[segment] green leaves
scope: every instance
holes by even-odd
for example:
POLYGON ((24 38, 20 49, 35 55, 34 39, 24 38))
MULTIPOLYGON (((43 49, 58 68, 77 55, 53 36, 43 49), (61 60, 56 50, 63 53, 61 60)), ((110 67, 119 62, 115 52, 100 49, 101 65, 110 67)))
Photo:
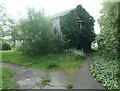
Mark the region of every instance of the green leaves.
POLYGON ((44 16, 44 14, 39 11, 35 11, 34 9, 28 9, 28 14, 27 18, 21 19, 19 22, 20 30, 18 30, 22 33, 20 33, 20 37, 22 38, 21 46, 21 50, 24 54, 33 55, 37 55, 49 53, 52 49, 50 48, 52 48, 52 44, 54 40, 53 35, 54 35, 52 29, 51 23, 49 19, 48 18, 44 16))
POLYGON ((103 54, 109 56, 113 55, 113 58, 114 60, 117 55, 115 54, 119 54, 117 52, 118 45, 119 46, 117 42, 118 42, 118 36, 120 36, 118 33, 118 20, 117 22, 118 18, 118 3, 116 2, 112 3, 114 2, 105 2, 103 5, 102 14, 103 12, 103 14, 99 20, 99 23, 101 27, 101 32, 98 39, 99 44, 99 48, 102 53, 105 53, 103 54))
POLYGON ((44 85, 49 85, 49 84, 51 80, 49 78, 46 78, 42 79, 41 83, 44 85))
POLYGON ((72 89, 74 87, 72 83, 70 82, 69 82, 63 87, 66 87, 68 89, 72 89))
POLYGON ((108 59, 106 60, 100 56, 96 56, 93 60, 93 62, 91 64, 91 69, 90 67, 91 72, 96 79, 103 84, 103 85, 109 89, 119 89, 118 78, 117 76, 118 72, 119 68, 118 70, 118 65, 117 61, 109 60, 108 59))
POLYGON ((89 51, 90 49, 91 43, 94 39, 95 35, 94 30, 93 32, 94 21, 93 17, 89 15, 89 13, 80 5, 79 5, 74 9, 72 10, 61 18, 60 23, 62 34, 65 35, 66 39, 69 40, 68 45, 69 48, 83 49, 89 51))
POLYGON ((99 56, 103 57, 102 58, 98 57, 95 59, 94 60, 94 61, 91 67, 92 71, 92 73, 96 74, 96 78, 103 83, 103 85, 109 88, 110 89, 116 89, 120 88, 118 86, 120 83, 120 79, 118 75, 118 72, 120 72, 120 66, 117 66, 120 64, 119 55, 120 55, 119 48, 120 45, 119 44, 120 36, 118 26, 120 21, 118 21, 118 16, 119 16, 118 14, 119 12, 118 13, 119 8, 118 5, 120 5, 120 2, 104 2, 103 4, 102 15, 99 20, 98 19, 101 29, 101 31, 99 35, 97 36, 96 41, 98 42, 99 48, 98 53, 99 51, 99 56), (99 73, 100 77, 98 75, 99 73))
POLYGON ((1 3, 0 6, 0 39, 3 39, 10 36, 11 29, 10 31, 11 28, 12 23, 13 25, 13 21, 7 11, 3 3, 1 3))
POLYGON ((12 39, 14 42, 15 43, 16 41, 20 43, 19 44, 18 49, 24 54, 35 56, 43 55, 46 54, 56 52, 62 52, 65 48, 65 44, 66 46, 67 40, 66 42, 64 36, 58 35, 55 34, 51 25, 51 23, 52 23, 50 19, 44 15, 41 11, 36 11, 36 10, 32 8, 33 9, 28 9, 27 17, 26 18, 22 18, 17 25, 13 27, 12 34, 12 39))

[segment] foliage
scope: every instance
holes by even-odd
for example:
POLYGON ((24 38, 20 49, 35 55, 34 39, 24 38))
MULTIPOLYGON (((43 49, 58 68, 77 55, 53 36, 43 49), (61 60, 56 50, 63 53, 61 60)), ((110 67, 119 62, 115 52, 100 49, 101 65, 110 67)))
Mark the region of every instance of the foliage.
POLYGON ((113 3, 108 2, 104 3, 102 11, 101 11, 103 14, 99 20, 99 21, 101 28, 101 32, 99 36, 97 38, 98 43, 99 47, 99 51, 100 51, 102 55, 104 53, 105 56, 108 56, 112 58, 112 59, 116 59, 118 56, 118 50, 117 52, 118 46, 118 38, 120 35, 118 35, 118 23, 119 25, 118 20, 118 3, 113 3))
POLYGON ((70 82, 68 83, 64 86, 68 89, 72 89, 73 88, 73 84, 70 82))
POLYGON ((8 15, 7 11, 3 3, 1 3, 0 6, 0 39, 4 39, 5 37, 9 37, 10 35, 10 28, 13 23, 13 21, 10 17, 10 15, 8 15))
POLYGON ((85 56, 85 55, 83 51, 78 51, 74 50, 74 53, 77 59, 77 60, 81 58, 82 60, 85 56))
POLYGON ((44 15, 45 14, 40 11, 35 11, 35 9, 31 8, 32 9, 28 9, 28 11, 27 18, 24 18, 19 21, 19 23, 12 27, 12 41, 14 41, 14 46, 16 42, 19 42, 21 45, 22 46, 18 49, 24 54, 36 56, 38 55, 42 55, 50 53, 62 52, 65 49, 66 41, 64 41, 64 37, 60 35, 56 35, 52 29, 51 23, 52 23, 50 19, 44 15))
POLYGON ((20 27, 18 23, 15 23, 15 24, 11 26, 11 39, 13 46, 14 49, 19 49, 20 44, 22 39, 22 36, 20 36, 21 34, 20 27))
POLYGON ((9 89, 13 89, 17 88, 16 84, 11 81, 11 76, 12 78, 15 74, 15 72, 7 68, 4 68, 0 69, 0 70, 2 74, 0 74, 0 79, 1 77, 0 81, 2 81, 2 89, 7 89, 5 90, 9 89))
POLYGON ((47 69, 51 69, 56 68, 59 66, 55 61, 53 63, 52 61, 48 63, 47 68, 47 69))
POLYGON ((54 54, 55 53, 59 53, 64 51, 67 47, 67 41, 64 40, 66 40, 64 36, 57 34, 58 35, 54 35, 54 40, 52 44, 53 46, 52 45, 53 49, 54 54))
POLYGON ((94 30, 93 32, 94 21, 93 17, 90 15, 89 14, 81 5, 79 5, 74 9, 72 10, 61 18, 60 23, 62 34, 65 35, 66 39, 69 41, 68 44, 69 45, 68 48, 73 48, 80 49, 84 48, 83 49, 88 51, 89 50, 90 50, 91 43, 94 39, 95 35, 94 30), (80 20, 77 19, 80 18, 80 20), (80 23, 81 21, 81 25, 80 23))
POLYGON ((19 23, 20 27, 20 38, 23 38, 21 39, 22 41, 21 46, 21 50, 24 54, 35 55, 45 54, 50 52, 52 47, 53 39, 54 41, 53 35, 53 31, 51 30, 52 28, 51 29, 51 24, 50 20, 46 17, 45 16, 42 12, 38 11, 38 12, 33 9, 28 9, 28 15, 26 19, 21 19, 19 23))
POLYGON ((98 42, 98 57, 95 58, 93 62, 91 67, 91 71, 98 81, 102 82, 104 86, 105 86, 109 89, 117 89, 119 88, 120 90, 119 84, 120 84, 118 80, 120 80, 118 75, 119 75, 120 70, 118 65, 120 61, 119 58, 120 53, 119 50, 119 40, 120 36, 118 30, 119 30, 118 27, 119 23, 118 16, 118 5, 120 5, 120 2, 104 2, 103 5, 103 9, 101 11, 102 15, 99 20, 98 19, 101 29, 101 30, 100 34, 96 37, 96 41, 98 42))
MULTIPOLYGON (((1 61, 5 62, 19 65, 24 66, 36 68, 40 70, 47 71, 54 70, 52 69, 48 69, 47 67, 50 62, 57 62, 55 63, 59 65, 58 66, 57 69, 60 70, 62 70, 66 72, 67 74, 72 75, 80 68, 81 68, 81 67, 83 63, 83 59, 78 59, 81 61, 76 61, 75 58, 76 57, 72 54, 68 52, 66 53, 49 54, 36 57, 28 56, 29 55, 24 55, 19 51, 10 50, 8 51, 0 51, 0 54, 2 54, 2 60, 0 60, 1 61)), ((54 69, 56 69, 55 67, 54 69)))
POLYGON ((100 82, 106 87, 109 89, 119 89, 118 82, 118 78, 116 77, 118 73, 118 69, 119 71, 118 66, 118 62, 111 60, 107 60, 109 59, 100 56, 96 56, 95 58, 94 56, 93 62, 91 64, 91 69, 90 67, 91 72, 96 79, 100 82))
POLYGON ((43 78, 45 79, 42 79, 41 83, 44 85, 49 85, 49 84, 51 80, 47 78, 43 78))
POLYGON ((79 60, 80 62, 80 59, 84 59, 85 58, 85 54, 83 50, 70 49, 66 50, 66 52, 73 54, 74 57, 75 55, 75 60, 79 60))
POLYGON ((51 69, 56 68, 59 66, 55 61, 53 62, 49 62, 47 66, 47 69, 51 69))
POLYGON ((6 42, 3 42, 0 48, 2 50, 11 50, 11 46, 10 43, 6 42))

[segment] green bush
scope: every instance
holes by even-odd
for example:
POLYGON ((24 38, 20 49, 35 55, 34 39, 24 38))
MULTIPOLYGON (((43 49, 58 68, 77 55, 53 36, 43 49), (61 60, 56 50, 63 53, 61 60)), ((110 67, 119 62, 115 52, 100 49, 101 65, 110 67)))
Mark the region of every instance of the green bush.
POLYGON ((68 52, 74 55, 75 56, 75 60, 85 59, 83 58, 85 58, 85 54, 83 50, 70 49, 66 50, 66 52, 68 52))
POLYGON ((82 51, 74 51, 74 55, 75 54, 77 58, 82 58, 82 60, 85 56, 84 52, 82 51))
POLYGON ((19 32, 20 32, 19 35, 19 40, 21 40, 21 48, 20 48, 22 52, 23 53, 29 55, 33 55, 33 56, 46 54, 52 51, 52 44, 54 40, 54 33, 53 33, 50 19, 44 15, 41 11, 35 11, 35 9, 31 8, 33 9, 28 9, 28 13, 26 18, 22 18, 19 22, 19 29, 20 27, 19 32))
POLYGON ((1 51, 2 50, 11 50, 11 45, 8 43, 7 42, 3 42, 2 45, 1 51))
POLYGON ((68 83, 64 86, 68 89, 72 89, 73 88, 73 84, 70 82, 68 83))
POLYGON ((59 65, 54 61, 50 62, 49 62, 47 66, 47 69, 53 69, 58 67, 59 65))
POLYGON ((67 41, 65 41, 65 37, 61 35, 57 34, 59 35, 54 35, 54 39, 53 44, 52 43, 54 53, 59 52, 63 52, 67 47, 67 41))
POLYGON ((15 32, 18 33, 19 37, 16 39, 20 41, 21 45, 19 49, 20 49, 20 52, 21 50, 23 54, 31 55, 35 56, 44 55, 50 53, 62 52, 65 48, 66 44, 66 41, 64 41, 64 36, 62 36, 59 34, 55 34, 51 25, 52 21, 41 12, 40 11, 36 11, 32 8, 33 9, 28 9, 28 13, 26 18, 22 18, 19 22, 19 25, 16 25, 17 29, 18 27, 19 32, 15 32))
POLYGON ((44 85, 49 85, 49 84, 51 80, 47 78, 42 79, 42 82, 40 82, 44 85))

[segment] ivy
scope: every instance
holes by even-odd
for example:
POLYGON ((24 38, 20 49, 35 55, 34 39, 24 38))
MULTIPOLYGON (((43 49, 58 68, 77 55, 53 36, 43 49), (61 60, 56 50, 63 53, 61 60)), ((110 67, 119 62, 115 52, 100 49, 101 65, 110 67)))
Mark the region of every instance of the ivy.
POLYGON ((61 30, 63 35, 65 35, 66 39, 69 40, 68 45, 69 48, 84 49, 86 51, 90 51, 91 47, 91 41, 92 43, 95 37, 95 34, 93 30, 95 20, 93 18, 82 6, 83 5, 79 5, 74 9, 72 10, 68 13, 62 17, 61 16, 60 22, 61 30))
POLYGON ((120 64, 119 66, 120 60, 120 51, 119 53, 120 47, 120 39, 119 24, 120 20, 118 9, 119 11, 119 8, 120 2, 104 2, 103 5, 103 9, 101 11, 102 15, 98 21, 100 25, 101 29, 101 30, 100 34, 96 37, 96 41, 98 42, 98 56, 95 57, 91 65, 91 71, 93 75, 99 81, 106 87, 109 89, 120 89, 119 84, 120 86, 120 68, 119 70, 120 64))

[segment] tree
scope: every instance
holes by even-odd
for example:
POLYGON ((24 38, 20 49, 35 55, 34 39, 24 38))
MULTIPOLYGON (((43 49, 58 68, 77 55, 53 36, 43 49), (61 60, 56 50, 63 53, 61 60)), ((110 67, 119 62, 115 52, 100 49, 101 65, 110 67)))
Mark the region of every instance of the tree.
POLYGON ((5 4, 0 4, 0 39, 4 39, 5 37, 9 37, 10 35, 10 28, 13 23, 13 21, 8 14, 6 9, 4 5, 5 4))
POLYGON ((94 66, 95 70, 97 69, 96 73, 100 76, 100 75, 104 77, 104 79, 100 80, 103 84, 105 86, 109 89, 120 89, 120 55, 119 57, 120 53, 119 49, 120 45, 120 32, 119 30, 120 26, 119 28, 120 19, 119 14, 120 14, 118 10, 119 10, 120 2, 104 2, 103 5, 103 9, 101 11, 102 15, 99 20, 98 19, 101 29, 99 36, 97 36, 96 40, 98 43, 99 51, 98 49, 99 56, 98 54, 99 58, 98 59, 96 58, 95 60, 98 60, 94 62, 94 66), (105 81, 106 83, 106 84, 104 83, 105 81))
POLYGON ((106 56, 111 59, 112 57, 112 59, 116 59, 117 58, 119 53, 118 52, 118 46, 119 48, 118 42, 119 44, 118 40, 120 36, 118 32, 118 27, 119 23, 118 16, 118 3, 116 2, 117 3, 109 2, 104 2, 102 11, 100 12, 103 14, 98 21, 100 25, 101 29, 100 35, 99 35, 97 39, 99 44, 99 49, 102 55, 104 54, 106 56))
POLYGON ((21 19, 19 22, 20 29, 19 32, 20 32, 19 35, 20 35, 19 37, 21 41, 21 50, 24 54, 37 55, 49 53, 52 49, 52 44, 54 39, 53 37, 53 33, 51 25, 51 21, 46 17, 45 16, 42 12, 38 11, 34 11, 36 10, 33 8, 29 9, 31 8, 28 9, 27 18, 21 19))
POLYGON ((69 41, 69 48, 84 49, 86 51, 90 51, 91 42, 94 40, 95 34, 93 30, 94 30, 93 28, 94 24, 94 20, 92 16, 90 15, 89 14, 81 5, 79 5, 74 9, 72 10, 61 18, 60 23, 61 28, 63 36, 64 34, 65 36, 69 41))
POLYGON ((11 34, 10 36, 11 32, 11 26, 13 23, 13 21, 8 14, 6 9, 4 5, 5 4, 0 4, 0 49, 8 49, 6 48, 11 49, 11 46, 8 45, 11 44, 10 38, 11 34))

